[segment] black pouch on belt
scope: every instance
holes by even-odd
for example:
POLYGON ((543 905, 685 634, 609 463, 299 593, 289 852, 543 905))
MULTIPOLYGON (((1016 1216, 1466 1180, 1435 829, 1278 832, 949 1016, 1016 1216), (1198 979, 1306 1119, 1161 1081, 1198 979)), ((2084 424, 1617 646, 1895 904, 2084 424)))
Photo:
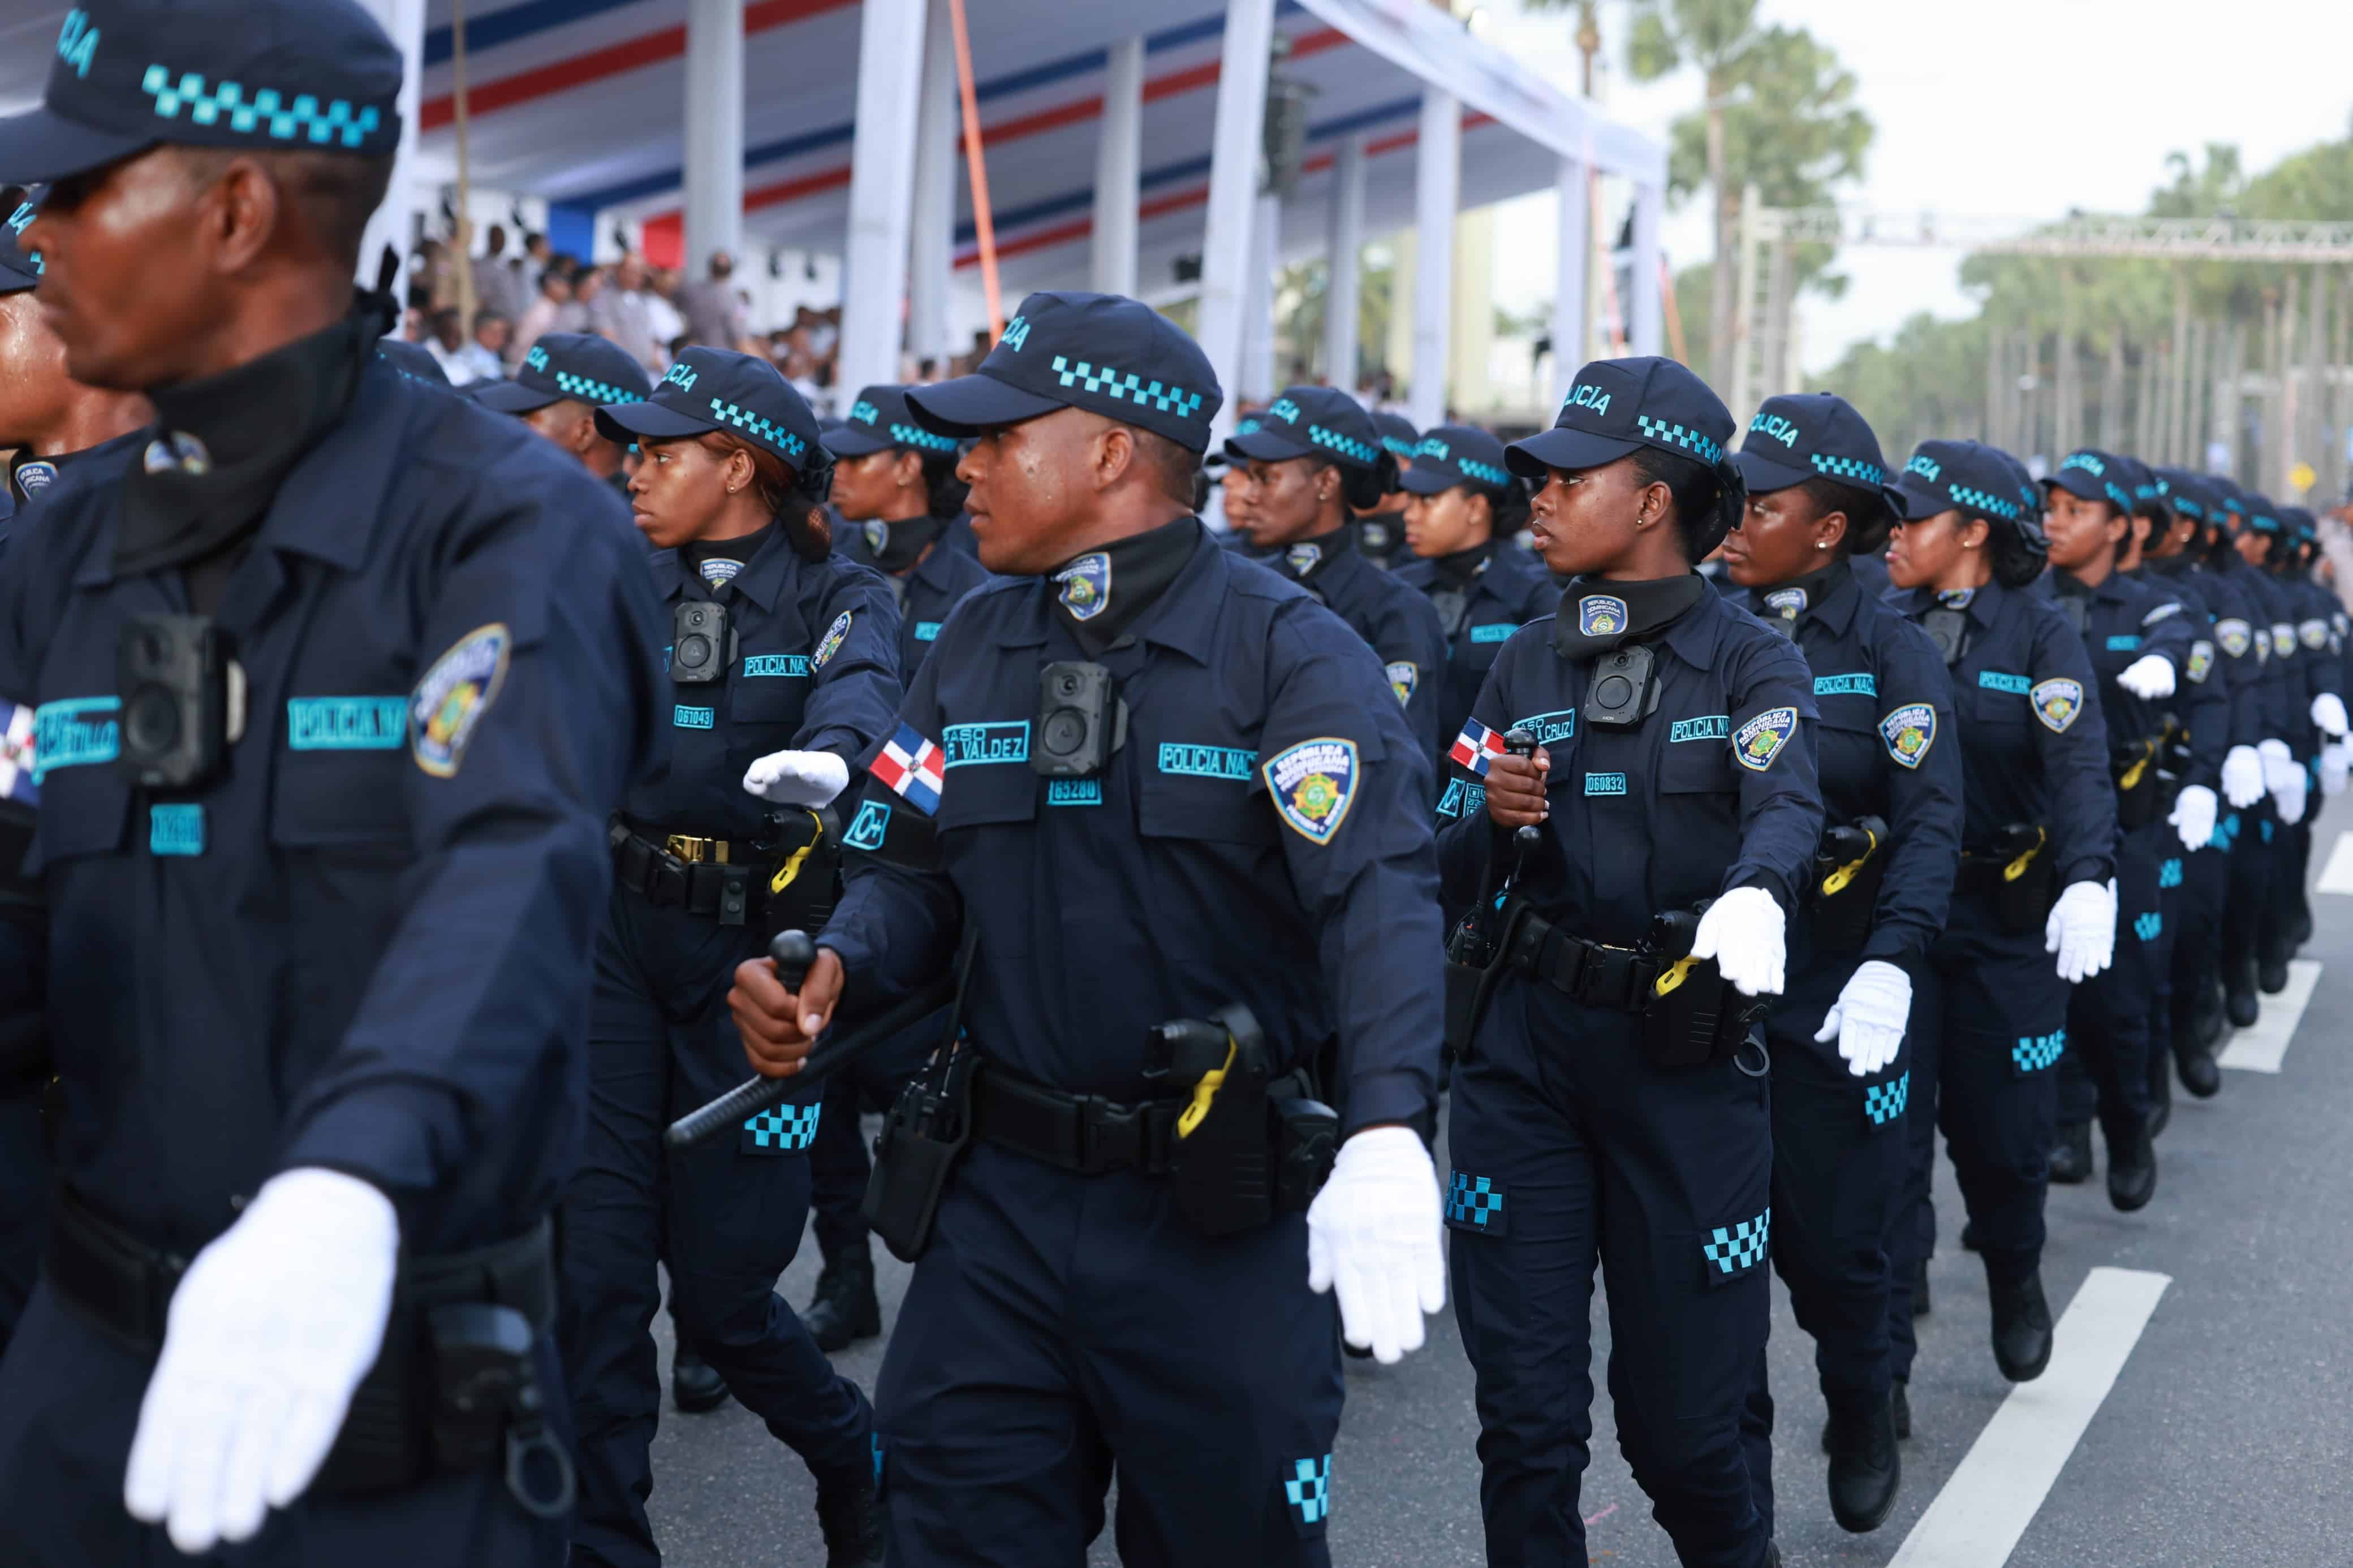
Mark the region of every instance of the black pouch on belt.
POLYGON ((942 1045, 924 1069, 904 1086, 885 1118, 860 1214, 896 1258, 913 1264, 927 1250, 946 1184, 971 1140, 973 1086, 984 1065, 977 1050, 958 1037, 962 1007, 976 950, 977 928, 967 921, 955 962, 957 987, 942 1045))
POLYGON ((1865 816, 1852 824, 1829 828, 1824 835, 1815 861, 1815 900, 1812 914, 1815 940, 1826 951, 1846 952, 1862 947, 1867 942, 1875 912, 1878 893, 1884 879, 1889 830, 1883 819, 1865 816))
POLYGON ((770 938, 784 930, 822 931, 838 900, 841 858, 838 819, 830 806, 817 808, 780 808, 771 812, 773 867, 767 871, 765 891, 765 930, 770 938))
POLYGON ((1149 1033, 1145 1077, 1160 1087, 1191 1093, 1191 1101, 1177 1119, 1170 1154, 1172 1197, 1179 1217, 1197 1233, 1213 1237, 1234 1234, 1268 1223, 1274 1211, 1269 1090, 1270 1065, 1262 1033, 1248 1008, 1237 1005, 1219 1009, 1209 1020, 1181 1019, 1155 1026, 1149 1033))
POLYGON ((1653 917, 1646 945, 1661 967, 1641 1016, 1644 1054, 1651 1065, 1663 1070, 1691 1069, 1735 1053, 1746 1038, 1749 1026, 1763 1012, 1763 1005, 1742 996, 1724 978, 1715 960, 1693 959, 1691 950, 1700 918, 1713 900, 1706 900, 1691 910, 1672 910, 1653 917))
POLYGON ((2127 833, 2145 827, 2158 820, 2164 800, 2159 777, 2158 742, 2151 740, 2125 744, 2112 752, 2111 772, 2117 791, 2119 826, 2127 833))

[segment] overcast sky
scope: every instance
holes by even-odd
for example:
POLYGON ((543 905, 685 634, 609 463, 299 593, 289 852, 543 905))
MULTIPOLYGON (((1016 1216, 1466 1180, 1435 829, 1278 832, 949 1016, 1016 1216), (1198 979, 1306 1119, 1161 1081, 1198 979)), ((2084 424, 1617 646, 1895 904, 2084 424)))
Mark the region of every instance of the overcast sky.
MULTIPOLYGON (((2057 217, 2068 211, 2137 212, 2166 177, 2165 154, 2221 140, 2240 144, 2249 171, 2260 172, 2288 153, 2345 135, 2353 109, 2353 0, 1764 0, 1766 20, 1807 26, 1856 73, 1861 105, 1878 125, 1862 186, 1841 201, 1881 209, 2057 217)), ((1808 300, 1802 311, 1803 359, 1809 371, 1827 367, 1853 341, 1886 334, 1917 310, 1966 317, 1974 306, 1957 283, 1957 253, 1849 247, 1840 260, 1853 283, 1843 301, 1808 300)), ((1498 244, 1498 302, 1522 308, 1550 294, 1552 198, 1546 195, 1507 207, 1505 241, 1498 244)), ((1524 14, 1520 0, 1482 0, 1491 9, 1484 36, 1573 87, 1577 79, 1572 13, 1524 14)), ((1633 86, 1621 73, 1603 89, 1611 112, 1655 134, 1699 100, 1699 79, 1687 72, 1652 86, 1633 86)), ((1670 215, 1665 238, 1676 266, 1704 258, 1710 245, 1704 196, 1670 215)), ((1604 0, 1604 57, 1620 60, 1629 21, 1625 0, 1604 0)))

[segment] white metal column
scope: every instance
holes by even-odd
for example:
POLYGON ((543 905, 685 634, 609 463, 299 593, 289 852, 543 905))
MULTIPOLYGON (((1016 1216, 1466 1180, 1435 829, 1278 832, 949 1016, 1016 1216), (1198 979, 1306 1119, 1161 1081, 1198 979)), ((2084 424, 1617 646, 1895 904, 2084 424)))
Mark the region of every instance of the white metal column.
POLYGON ((1587 285, 1590 196, 1588 163, 1565 156, 1559 163, 1556 291, 1551 326, 1553 348, 1553 392, 1556 399, 1565 399, 1585 359, 1588 313, 1587 285))
POLYGON ((1461 110, 1456 99, 1435 89, 1425 89, 1421 104, 1417 156, 1415 200, 1418 242, 1414 302, 1414 363, 1409 407, 1409 417, 1422 429, 1446 421, 1455 218, 1459 204, 1461 110))
POLYGON ((1096 167, 1091 256, 1092 285, 1100 292, 1134 296, 1137 290, 1143 89, 1145 80, 1145 40, 1141 36, 1115 42, 1109 49, 1096 167))
MULTIPOLYGON (((372 289, 383 251, 389 245, 399 258, 405 277, 417 216, 432 207, 430 183, 417 156, 426 0, 362 0, 364 6, 384 27, 403 56, 403 79, 397 103, 402 127, 394 171, 385 199, 368 223, 359 257, 358 280, 372 289)), ((406 298, 399 283, 395 283, 396 297, 406 298)))
POLYGON ((713 251, 724 250, 740 258, 744 186, 745 60, 743 0, 688 0, 684 109, 684 259, 688 277, 701 278, 713 251))
POLYGON ((1324 330, 1324 360, 1327 377, 1334 386, 1353 393, 1357 385, 1357 363, 1359 352, 1360 262, 1364 234, 1367 162, 1364 137, 1350 137, 1338 148, 1334 164, 1324 330))
POLYGON ((908 349, 916 357, 943 360, 958 351, 951 320, 951 287, 958 173, 959 110, 952 23, 948 0, 930 0, 927 29, 923 42, 913 180, 908 288, 908 349))
POLYGON ((1657 355, 1665 353, 1661 279, 1660 226, 1664 195, 1660 186, 1645 185, 1637 187, 1634 222, 1630 336, 1630 352, 1637 355, 1657 355))
POLYGON ((925 22, 925 0, 865 0, 861 7, 858 88, 847 242, 845 246, 839 383, 846 390, 900 380, 901 314, 906 282, 919 87, 925 22))
POLYGON ((1230 0, 1227 7, 1212 149, 1212 164, 1203 255, 1198 340, 1225 391, 1225 403, 1213 426, 1213 437, 1221 439, 1233 426, 1232 403, 1242 364, 1252 210, 1256 197, 1275 0, 1230 0))
POLYGON ((1276 363, 1273 310, 1274 279, 1278 267, 1282 203, 1279 197, 1271 194, 1260 196, 1253 208, 1240 379, 1229 394, 1265 399, 1280 389, 1276 363))

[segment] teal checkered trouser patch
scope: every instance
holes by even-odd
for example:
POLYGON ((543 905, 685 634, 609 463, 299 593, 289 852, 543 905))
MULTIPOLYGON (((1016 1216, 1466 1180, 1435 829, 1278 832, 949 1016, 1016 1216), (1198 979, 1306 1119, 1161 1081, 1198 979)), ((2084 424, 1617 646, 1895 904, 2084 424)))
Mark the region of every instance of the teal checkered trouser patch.
POLYGON ((1767 1207, 1756 1219, 1742 1221, 1729 1227, 1714 1227, 1703 1242, 1703 1253, 1711 1272, 1722 1277, 1730 1277, 1758 1267, 1767 1255, 1771 1208, 1767 1207))
POLYGON ((820 1118, 821 1103, 811 1103, 804 1106, 782 1105, 755 1115, 745 1121, 738 1148, 744 1152, 788 1153, 806 1150, 813 1142, 820 1118))

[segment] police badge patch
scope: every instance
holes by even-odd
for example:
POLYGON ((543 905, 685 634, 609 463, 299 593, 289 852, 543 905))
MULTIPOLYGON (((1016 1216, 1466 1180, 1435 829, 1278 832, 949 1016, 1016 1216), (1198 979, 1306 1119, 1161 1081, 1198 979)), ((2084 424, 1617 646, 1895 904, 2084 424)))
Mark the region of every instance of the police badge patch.
POLYGON ((1744 767, 1759 773, 1767 769, 1796 731, 1799 717, 1795 707, 1779 707, 1758 713, 1741 725, 1734 734, 1732 744, 1736 761, 1744 767))
POLYGON ((2084 692, 2081 684, 2070 679, 2055 678, 2037 683, 2030 690, 2030 702, 2041 722, 2054 732, 2063 733, 2071 727, 2082 710, 2084 692))
POLYGON ((743 570, 743 563, 734 560, 716 557, 704 560, 699 564, 700 574, 708 584, 714 586, 729 582, 743 570))
POLYGON ((2298 636, 2306 647, 2317 651, 2327 647, 2329 639, 2329 628, 2326 619, 2311 618, 2299 623, 2297 628, 2298 636))
POLYGON ((1406 661, 1388 662, 1385 667, 1385 672, 1391 688, 1402 705, 1409 703, 1418 684, 1419 675, 1418 665, 1406 661))
POLYGON ((1312 573, 1321 562, 1323 555, 1321 545, 1311 542, 1303 542, 1288 546, 1284 552, 1284 559, 1296 575, 1303 577, 1312 573))
POLYGON ((1629 619, 1628 607, 1622 599, 1608 595, 1588 595, 1578 601, 1578 628, 1581 634, 1589 637, 1613 636, 1626 626, 1629 619))
POLYGON ((1261 771, 1279 816, 1293 829, 1318 846, 1329 843, 1350 809, 1360 773, 1358 749, 1354 742, 1327 736, 1303 742, 1278 752, 1262 765, 1261 771))
POLYGON ((870 520, 862 525, 862 535, 870 552, 879 556, 885 551, 889 542, 889 525, 879 520, 870 520))
POLYGON ((2271 633, 2273 650, 2277 657, 2285 658, 2292 656, 2295 650, 2296 640, 2295 628, 2290 623, 2275 623, 2271 633))
POLYGON ((1907 704, 1890 712, 1882 721, 1879 727, 1888 753, 1895 763, 1908 769, 1916 769, 1933 745, 1936 729, 1935 710, 1928 704, 1907 704))
POLYGON ((1793 621, 1807 608, 1808 599, 1806 589, 1796 587, 1777 589, 1766 595, 1765 604, 1786 621, 1793 621))
POLYGON ((42 490, 56 480, 59 471, 57 464, 44 460, 29 460, 20 465, 15 471, 14 477, 20 489, 28 496, 42 490))
POLYGON ((1052 575, 1059 589, 1058 600, 1073 619, 1082 622, 1093 619, 1107 607, 1112 578, 1110 559, 1103 552, 1091 552, 1073 561, 1052 575))
POLYGON ((841 646, 852 623, 854 614, 845 611, 838 616, 814 651, 811 659, 812 669, 822 668, 841 646))
POLYGON ((432 664, 419 682, 410 702, 410 745, 416 763, 430 775, 446 778, 456 775, 470 737, 501 689, 509 663, 511 634, 504 623, 491 623, 466 635, 432 664))
POLYGON ((2198 639, 2192 643, 2186 673, 2192 683, 2202 683, 2210 674, 2215 655, 2215 647, 2213 642, 2204 639, 2198 639))
POLYGON ((2252 627, 2245 619, 2232 617, 2218 620, 2215 626, 2218 641, 2222 650, 2234 658, 2243 657, 2252 647, 2252 627))

